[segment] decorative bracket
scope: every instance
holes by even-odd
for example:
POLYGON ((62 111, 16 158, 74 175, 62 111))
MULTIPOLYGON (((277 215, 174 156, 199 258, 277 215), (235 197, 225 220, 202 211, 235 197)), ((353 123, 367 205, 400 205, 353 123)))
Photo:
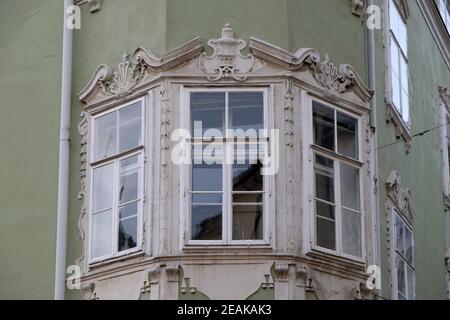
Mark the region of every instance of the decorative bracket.
POLYGON ((352 14, 356 16, 361 17, 364 15, 364 0, 352 0, 352 14))
POLYGON ((392 171, 387 179, 386 184, 387 195, 392 202, 400 213, 411 223, 413 221, 414 215, 412 204, 412 199, 411 192, 409 189, 402 186, 400 176, 398 171, 392 171))
POLYGON ((208 45, 215 51, 209 56, 204 53, 199 57, 199 67, 206 75, 209 81, 227 80, 244 81, 248 78, 246 74, 252 70, 255 60, 253 54, 242 54, 241 51, 246 48, 247 45, 245 41, 241 39, 235 39, 233 30, 230 24, 226 24, 222 29, 221 38, 208 40, 208 45))

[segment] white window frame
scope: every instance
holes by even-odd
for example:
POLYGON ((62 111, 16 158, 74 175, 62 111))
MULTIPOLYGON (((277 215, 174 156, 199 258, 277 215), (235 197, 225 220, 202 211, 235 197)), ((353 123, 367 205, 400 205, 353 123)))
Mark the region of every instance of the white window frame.
POLYGON ((441 132, 442 150, 443 172, 443 189, 444 199, 447 198, 446 205, 450 204, 448 201, 450 198, 450 177, 449 173, 450 169, 450 158, 448 152, 449 147, 448 142, 449 144, 450 135, 447 130, 447 127, 450 126, 450 114, 449 110, 444 102, 442 102, 441 107, 441 113, 442 125, 441 132))
MULTIPOLYGON (((251 245, 261 245, 265 246, 270 245, 270 237, 271 214, 274 212, 273 207, 272 190, 274 182, 274 176, 263 175, 263 191, 264 195, 263 210, 263 239, 257 240, 232 240, 232 223, 231 186, 232 172, 230 164, 223 164, 230 168, 222 171, 223 198, 222 199, 222 235, 224 236, 222 240, 191 240, 191 229, 191 165, 182 165, 181 172, 181 184, 183 187, 181 191, 180 214, 180 223, 182 228, 181 243, 182 249, 187 246, 228 246, 251 245)), ((266 86, 238 87, 226 87, 182 86, 180 96, 180 119, 181 127, 191 132, 190 125, 191 121, 190 92, 262 92, 264 101, 264 127, 270 135, 270 130, 274 128, 273 119, 273 88, 266 86)), ((228 108, 226 108, 225 115, 225 131, 228 127, 228 108)), ((223 143, 228 150, 230 143, 223 143)), ((226 106, 229 104, 226 98, 226 106)), ((224 156, 228 153, 224 152, 224 156)))
MULTIPOLYGON (((306 142, 306 158, 308 162, 306 166, 305 180, 308 185, 309 191, 304 193, 308 198, 310 206, 310 224, 308 227, 310 231, 309 241, 311 250, 316 251, 341 257, 362 263, 365 262, 366 251, 365 246, 365 234, 366 236, 365 223, 363 173, 364 162, 361 162, 363 149, 362 134, 362 116, 348 111, 338 106, 316 97, 304 93, 302 101, 306 107, 306 121, 304 134, 306 142), (314 146, 313 121, 313 100, 336 111, 354 118, 357 120, 358 136, 358 159, 353 159, 324 148, 319 146, 314 146), (334 167, 335 217, 335 238, 336 250, 322 247, 317 245, 316 237, 317 235, 316 231, 315 178, 315 154, 321 155, 333 160, 334 167), (356 256, 342 252, 342 221, 341 206, 340 167, 341 162, 359 169, 359 184, 361 216, 361 257, 356 256)), ((337 149, 337 137, 335 134, 335 145, 337 149)))
POLYGON ((402 13, 393 0, 387 0, 385 3, 385 47, 386 55, 385 53, 386 63, 386 97, 389 107, 393 109, 392 111, 395 112, 400 123, 396 123, 404 128, 405 133, 409 136, 409 132, 412 122, 411 111, 409 77, 409 65, 407 52, 403 52, 399 41, 396 37, 391 29, 390 16, 391 10, 396 10, 400 18, 405 25, 406 31, 406 46, 408 46, 408 32, 407 23, 402 13), (400 106, 395 105, 393 97, 393 86, 391 56, 392 56, 391 47, 392 43, 398 51, 398 60, 399 72, 400 106), (401 72, 401 59, 405 59, 407 84, 406 85, 408 97, 408 121, 404 120, 402 111, 405 106, 403 104, 402 94, 403 88, 401 72))
MULTIPOLYGON (((403 223, 406 228, 408 228, 411 233, 412 240, 413 258, 413 262, 412 267, 414 271, 414 298, 407 297, 407 300, 415 300, 416 296, 416 290, 415 259, 414 250, 415 246, 414 241, 414 234, 413 229, 411 225, 395 207, 391 201, 390 220, 391 218, 392 231, 390 239, 391 246, 390 249, 391 252, 390 259, 391 279, 392 299, 398 300, 398 278, 397 276, 398 272, 396 262, 397 253, 396 226, 396 217, 398 217, 403 223)), ((405 268, 405 288, 407 294, 408 292, 407 271, 405 268)), ((408 262, 405 263, 409 264, 408 262)))
POLYGON ((438 9, 448 33, 450 36, 450 13, 447 9, 446 4, 449 0, 438 0, 438 9))
POLYGON ((145 203, 145 178, 146 172, 145 168, 146 156, 145 152, 146 140, 146 103, 148 99, 145 97, 141 97, 89 116, 89 128, 90 136, 88 140, 88 169, 87 178, 88 184, 87 189, 89 197, 87 203, 88 227, 89 231, 86 244, 86 248, 88 255, 88 264, 91 265, 112 259, 121 257, 139 252, 143 250, 143 222, 145 203), (94 141, 95 123, 96 119, 107 114, 112 113, 136 103, 140 101, 142 110, 141 117, 141 129, 142 145, 129 150, 115 154, 104 159, 95 160, 94 155, 94 141), (113 227, 112 242, 112 253, 98 257, 91 257, 92 225, 92 204, 93 198, 92 194, 93 178, 93 171, 98 168, 113 163, 114 163, 114 188, 112 214, 112 223, 113 227), (119 229, 118 208, 117 196, 119 183, 119 164, 121 160, 131 157, 139 154, 140 179, 139 177, 139 201, 137 217, 137 243, 136 247, 121 251, 118 251, 118 233, 119 229))

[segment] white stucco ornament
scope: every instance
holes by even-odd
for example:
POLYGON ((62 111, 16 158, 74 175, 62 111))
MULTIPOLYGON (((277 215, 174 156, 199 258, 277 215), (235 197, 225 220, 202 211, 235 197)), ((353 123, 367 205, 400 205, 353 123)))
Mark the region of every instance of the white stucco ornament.
POLYGON ((222 29, 221 38, 208 40, 208 45, 215 51, 209 56, 204 52, 199 58, 199 67, 206 74, 209 81, 228 80, 245 81, 247 77, 246 74, 252 70, 255 60, 253 54, 242 54, 241 51, 246 48, 247 45, 245 41, 241 39, 235 39, 233 30, 230 24, 226 24, 222 29))

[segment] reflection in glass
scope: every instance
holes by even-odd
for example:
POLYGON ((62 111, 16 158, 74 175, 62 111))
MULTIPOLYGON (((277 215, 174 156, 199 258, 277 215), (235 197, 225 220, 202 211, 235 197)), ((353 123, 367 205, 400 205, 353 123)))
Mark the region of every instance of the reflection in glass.
POLYGON ((93 185, 92 208, 92 212, 96 212, 112 208, 113 204, 113 187, 114 171, 114 167, 112 163, 107 165, 96 168, 93 171, 93 185))
POLYGON ((263 179, 261 173, 262 164, 258 161, 257 163, 253 164, 237 164, 233 164, 233 191, 263 191, 263 179))
POLYGON ((192 204, 192 219, 191 223, 192 227, 191 231, 192 235, 192 240, 222 240, 222 205, 196 205, 192 204))
POLYGON ((222 191, 222 164, 213 164, 209 165, 204 163, 202 164, 192 164, 192 191, 222 191))
POLYGON ((141 137, 141 125, 142 121, 141 116, 142 111, 141 102, 137 102, 137 103, 119 110, 119 153, 133 148, 138 146, 142 144, 141 137))
POLYGON ((327 149, 335 151, 335 143, 334 110, 323 105, 313 100, 313 119, 314 139, 314 143, 327 149))
POLYGON ((233 240, 263 240, 263 210, 262 205, 233 205, 233 240))
POLYGON ((359 170, 356 168, 343 163, 340 164, 341 186, 341 201, 342 205, 348 208, 358 211, 360 210, 360 196, 359 187, 360 189, 359 180, 359 170))
POLYGON ((253 129, 257 131, 264 128, 264 117, 263 96, 263 92, 229 92, 229 110, 231 126, 232 129, 242 129, 244 130, 253 129))
POLYGON ((106 158, 113 155, 117 152, 117 116, 116 111, 99 117, 95 119, 94 146, 94 160, 98 160, 106 158))
POLYGON ((91 244, 91 257, 94 258, 100 257, 112 254, 112 210, 109 210, 98 213, 92 215, 91 244))
POLYGON ((133 216, 135 217, 128 218, 119 222, 119 228, 118 247, 118 251, 122 251, 133 248, 137 246, 137 216, 133 216))
POLYGON ((397 287, 399 299, 403 299, 402 300, 406 298, 405 277, 405 263, 399 255, 397 253, 396 257, 397 271, 397 283, 398 287, 397 287))
POLYGON ((216 129, 223 133, 225 122, 225 92, 191 92, 190 95, 191 117, 191 130, 193 136, 200 137, 204 135, 206 130, 211 129, 216 129), (195 122, 201 122, 202 132, 194 132, 194 126, 195 122))
POLYGON ((355 256, 360 257, 362 256, 362 246, 361 241, 362 237, 361 232, 361 215, 356 212, 344 209, 342 209, 342 234, 343 240, 342 244, 344 253, 355 256))
POLYGON ((338 153, 342 154, 349 157, 356 159, 358 158, 358 123, 356 119, 348 116, 344 114, 337 112, 337 131, 338 149, 338 153))

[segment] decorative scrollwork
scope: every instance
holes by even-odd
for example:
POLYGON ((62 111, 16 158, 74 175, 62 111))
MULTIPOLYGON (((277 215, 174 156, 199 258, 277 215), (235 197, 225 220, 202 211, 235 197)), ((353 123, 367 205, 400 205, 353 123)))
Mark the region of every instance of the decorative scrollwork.
POLYGON ((208 80, 210 81, 227 80, 244 81, 248 78, 246 74, 252 70, 255 60, 254 56, 251 54, 242 54, 241 51, 246 48, 247 45, 245 41, 241 39, 235 39, 232 27, 227 23, 222 29, 221 38, 209 40, 208 44, 214 51, 212 55, 208 56, 204 52, 199 58, 199 68, 205 73, 208 80))

